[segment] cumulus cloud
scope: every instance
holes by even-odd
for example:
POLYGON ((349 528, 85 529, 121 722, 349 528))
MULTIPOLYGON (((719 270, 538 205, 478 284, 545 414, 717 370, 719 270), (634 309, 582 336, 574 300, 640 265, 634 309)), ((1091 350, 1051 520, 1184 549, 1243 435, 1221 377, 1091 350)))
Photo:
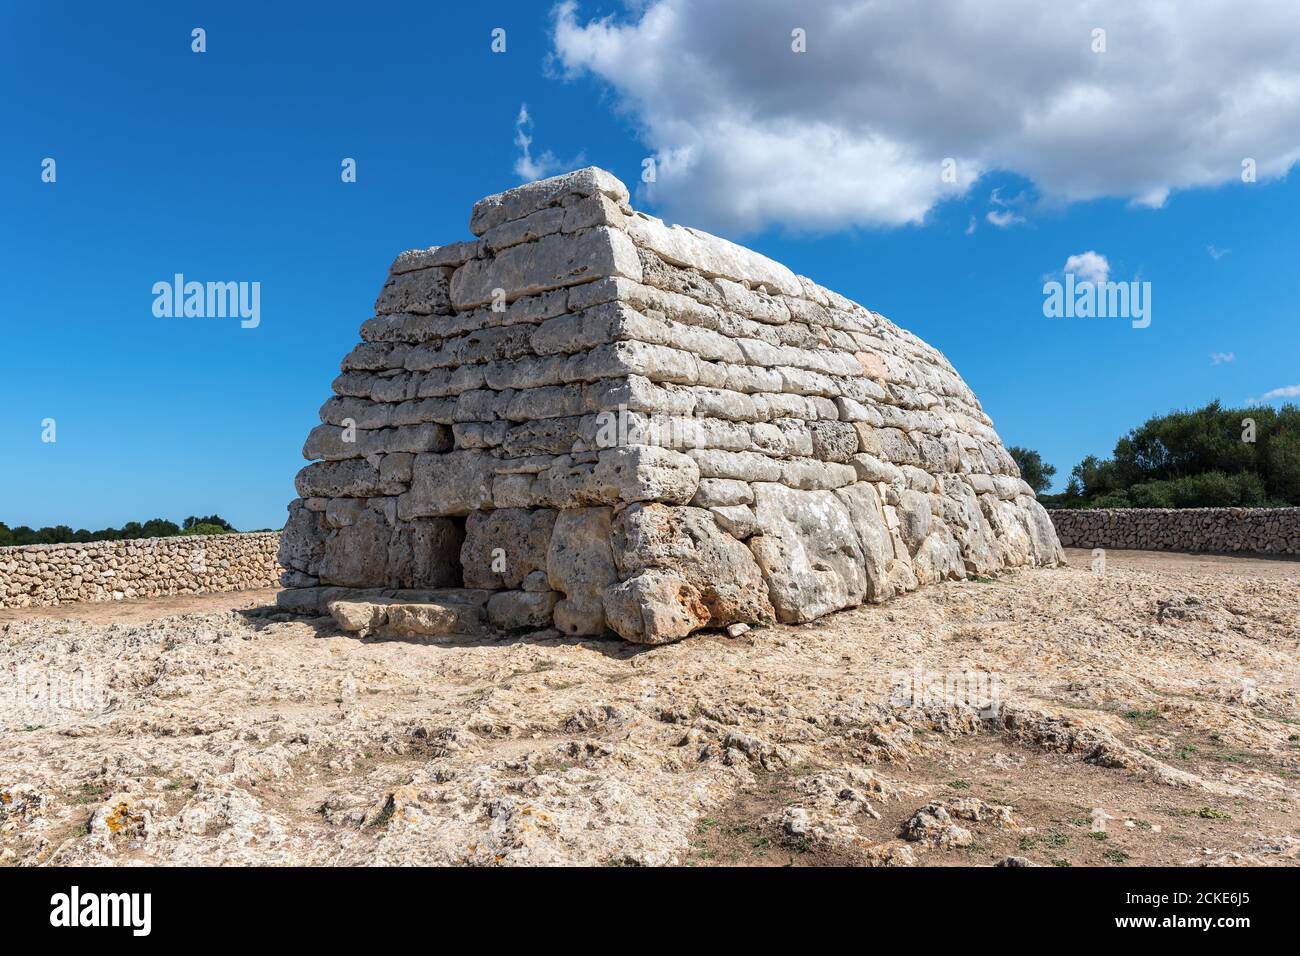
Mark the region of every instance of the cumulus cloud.
POLYGON ((515 144, 520 148, 520 154, 516 160, 514 168, 516 174, 526 181, 543 178, 560 169, 562 164, 549 149, 535 159, 531 154, 533 121, 524 102, 520 108, 515 125, 515 144))
POLYGON ((1239 181, 1243 159, 1253 159, 1259 180, 1282 175, 1300 156, 1300 64, 1293 39, 1300 34, 1300 5, 1287 0, 1199 0, 1194 4, 1137 4, 1124 0, 1083 0, 1069 5, 1030 0, 931 0, 925 3, 876 3, 842 0, 796 5, 780 0, 627 0, 625 13, 591 20, 575 0, 565 0, 554 9, 554 59, 568 75, 590 74, 607 83, 658 162, 658 181, 641 188, 671 216, 742 232, 773 223, 812 229, 916 223, 945 198, 964 195, 981 175, 996 168, 1031 179, 1044 202, 1062 203, 1115 195, 1145 206, 1161 206, 1172 191, 1239 181), (807 53, 792 53, 791 30, 806 30, 807 53), (1093 29, 1106 29, 1106 52, 1093 53, 1093 29))
POLYGON ((1105 256, 1090 250, 1085 252, 1069 256, 1062 270, 1064 274, 1073 274, 1078 281, 1101 283, 1107 282, 1110 270, 1109 262, 1105 256))
POLYGON ((1235 353, 1229 352, 1211 352, 1210 358, 1213 365, 1229 363, 1235 360, 1235 353))
POLYGON ((1265 393, 1258 398, 1254 398, 1248 399, 1248 404, 1263 404, 1280 399, 1300 397, 1300 384, 1285 386, 1273 389, 1265 393))

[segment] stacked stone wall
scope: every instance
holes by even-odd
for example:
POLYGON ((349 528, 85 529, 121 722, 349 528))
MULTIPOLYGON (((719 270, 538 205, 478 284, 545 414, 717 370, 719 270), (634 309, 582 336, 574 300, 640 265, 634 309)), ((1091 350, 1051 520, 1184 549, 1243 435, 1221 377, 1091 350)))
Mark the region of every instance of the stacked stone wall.
POLYGON ((1265 509, 1261 508, 1199 508, 1195 509, 1067 509, 1048 511, 1062 544, 1067 547, 1154 550, 1189 552, 1300 555, 1300 508, 1265 509))
POLYGON ((0 548, 0 608, 52 606, 85 600, 90 602, 276 587, 282 570, 276 559, 280 536, 277 532, 202 536, 182 536, 73 544, 34 545, 0 548))

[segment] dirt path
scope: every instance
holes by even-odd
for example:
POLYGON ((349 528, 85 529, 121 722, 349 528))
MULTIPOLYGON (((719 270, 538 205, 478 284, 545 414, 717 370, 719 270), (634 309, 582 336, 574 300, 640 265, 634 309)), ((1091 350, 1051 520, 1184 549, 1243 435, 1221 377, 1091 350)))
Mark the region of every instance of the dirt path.
POLYGON ((268 588, 201 595, 182 595, 111 602, 79 602, 50 607, 11 609, 0 609, 0 624, 16 621, 45 620, 74 621, 90 624, 136 623, 189 613, 205 614, 228 610, 240 610, 274 606, 278 588, 268 588))
MULTIPOLYGON (((1251 576, 1300 581, 1300 559, 1288 557, 1242 556, 1134 550, 1105 549, 1107 563, 1117 568, 1182 573, 1202 573, 1232 577, 1251 576)), ((1066 548, 1067 561, 1072 567, 1090 568, 1092 560, 1091 549, 1066 548)))
POLYGON ((1297 778, 1300 762, 1300 563, 1112 551, 1100 576, 1076 550, 1069 568, 1016 571, 995 580, 951 583, 802 626, 760 629, 733 640, 711 634, 657 649, 554 635, 417 644, 363 642, 339 633, 328 620, 278 620, 265 592, 10 612, 0 617, 0 863, 476 863, 988 865, 1013 855, 1041 865, 1210 863, 1293 864, 1300 860, 1297 778))

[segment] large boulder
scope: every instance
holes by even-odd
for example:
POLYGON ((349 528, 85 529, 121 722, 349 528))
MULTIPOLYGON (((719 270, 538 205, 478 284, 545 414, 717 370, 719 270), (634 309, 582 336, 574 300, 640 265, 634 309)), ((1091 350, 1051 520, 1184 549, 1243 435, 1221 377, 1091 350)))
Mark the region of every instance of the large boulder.
POLYGON ((622 583, 605 594, 604 603, 613 628, 626 639, 646 643, 660 643, 678 638, 701 626, 721 627, 736 623, 758 623, 772 620, 775 616, 762 575, 748 547, 720 528, 710 510, 653 503, 632 505, 621 512, 611 528, 611 545, 622 583), (663 598, 670 612, 666 614, 652 604, 657 595, 663 598), (685 632, 680 631, 684 620, 693 622, 685 632), (608 613, 615 606, 619 613, 608 613))
POLYGON ((759 535, 749 539, 750 548, 767 583, 771 602, 780 621, 790 623, 809 621, 830 612, 862 603, 867 593, 865 558, 848 509, 833 491, 798 491, 776 483, 758 482, 753 485, 759 535))

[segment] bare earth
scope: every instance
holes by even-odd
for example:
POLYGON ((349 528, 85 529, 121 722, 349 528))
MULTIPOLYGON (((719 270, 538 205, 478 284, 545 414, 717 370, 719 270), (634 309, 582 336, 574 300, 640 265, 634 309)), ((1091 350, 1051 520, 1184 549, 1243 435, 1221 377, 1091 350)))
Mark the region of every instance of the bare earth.
POLYGON ((736 864, 989 865, 1012 855, 1040 865, 1300 863, 1297 773, 1300 765, 1300 566, 1299 562, 1110 551, 1104 575, 1091 572, 1087 552, 1074 551, 1070 568, 1028 570, 922 590, 885 605, 845 612, 802 627, 768 627, 733 639, 711 634, 660 648, 541 634, 494 639, 375 643, 340 634, 329 620, 283 619, 266 592, 0 612, 0 862, 12 864, 736 864), (946 697, 915 702, 899 695, 900 677, 918 670, 931 678, 980 672, 997 705, 981 710, 946 697))

